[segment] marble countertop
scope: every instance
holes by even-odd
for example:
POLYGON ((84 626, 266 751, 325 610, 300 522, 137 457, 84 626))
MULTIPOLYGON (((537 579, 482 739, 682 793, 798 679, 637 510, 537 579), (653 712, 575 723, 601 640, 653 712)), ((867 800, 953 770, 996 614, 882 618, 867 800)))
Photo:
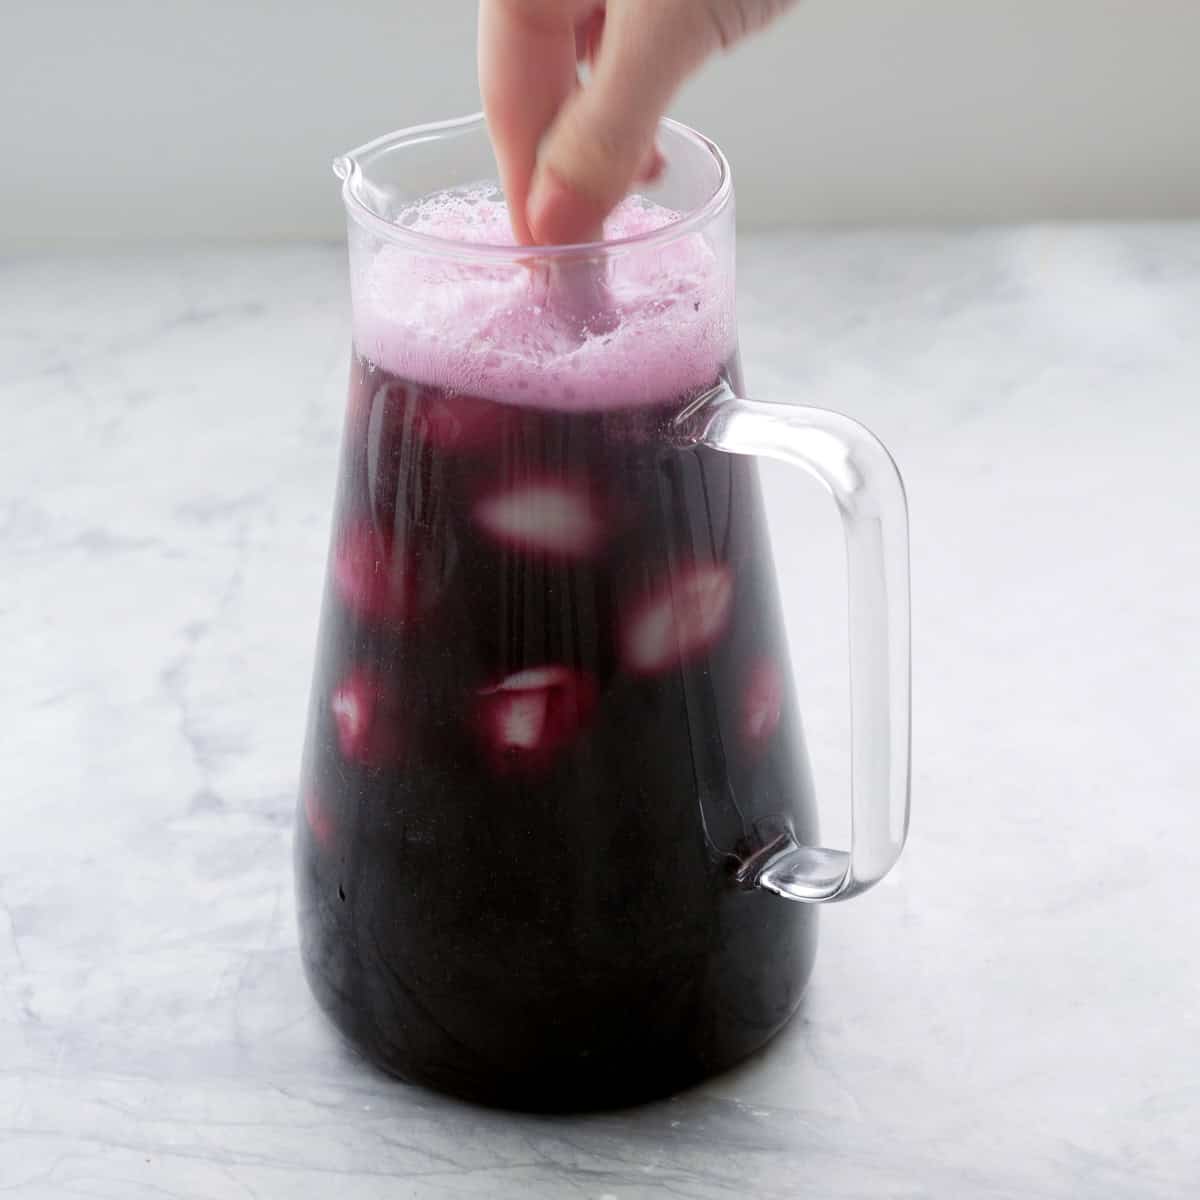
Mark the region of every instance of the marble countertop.
MULTIPOLYGON (((892 877, 868 896, 826 911, 815 977, 797 1020, 763 1055, 698 1089, 641 1110, 545 1119, 473 1108, 386 1080, 353 1058, 315 1009, 299 970, 291 878, 291 827, 349 344, 343 257, 340 247, 174 248, 0 261, 0 729, 0 1193, 22 1197, 207 1198, 698 1198, 1184 1197, 1200 1182, 1200 469, 1200 225, 1168 227, 1051 227, 943 234, 796 234, 742 240, 741 337, 752 392, 844 409, 889 442, 906 474, 912 508, 914 613, 914 818, 908 850, 892 877)), ((768 493, 811 533, 802 547, 776 531, 794 655, 830 841, 845 835, 846 731, 842 570, 834 513, 812 485, 769 469, 768 493)))

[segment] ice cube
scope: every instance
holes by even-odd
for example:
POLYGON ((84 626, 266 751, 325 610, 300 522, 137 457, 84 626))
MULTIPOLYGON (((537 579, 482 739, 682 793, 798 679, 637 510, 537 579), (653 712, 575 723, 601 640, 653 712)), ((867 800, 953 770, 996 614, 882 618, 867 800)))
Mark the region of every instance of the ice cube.
POLYGON ((340 598, 353 615, 367 622, 403 622, 412 615, 415 587, 411 565, 405 561, 405 556, 394 554, 392 538, 365 521, 349 529, 339 541, 334 555, 333 580, 340 598))
POLYGON ((310 788, 305 792, 303 805, 306 821, 313 840, 321 849, 328 849, 333 842, 334 827, 331 815, 317 794, 315 790, 310 788))
POLYGON ((633 608, 622 629, 621 642, 622 661, 627 669, 636 674, 655 674, 700 656, 712 647, 727 627, 733 605, 733 574, 726 565, 713 563, 692 565, 679 571, 633 608))
POLYGON ((752 663, 747 674, 741 698, 741 734, 744 745, 754 753, 763 750, 777 728, 780 720, 784 696, 784 682, 781 670, 771 658, 761 657, 752 663))
POLYGON ((545 480, 521 483, 487 495, 476 505, 475 516, 478 523, 494 540, 525 550, 537 550, 564 557, 579 558, 588 556, 598 548, 604 537, 604 522, 592 489, 586 484, 545 480))
POLYGON ((330 700, 330 708, 335 722, 340 749, 347 760, 370 766, 390 766, 399 761, 402 749, 399 700, 394 688, 373 672, 363 667, 354 667, 333 691, 330 700))
POLYGON ((597 688, 589 674, 558 664, 527 669, 511 674, 493 686, 480 689, 478 697, 477 728, 494 764, 500 770, 544 767, 589 724, 595 708, 597 688))

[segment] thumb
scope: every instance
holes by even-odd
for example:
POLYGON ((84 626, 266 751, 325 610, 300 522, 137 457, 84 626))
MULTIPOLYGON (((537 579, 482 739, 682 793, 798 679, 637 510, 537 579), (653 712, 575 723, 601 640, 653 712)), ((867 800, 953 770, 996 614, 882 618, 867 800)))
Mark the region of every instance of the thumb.
POLYGON ((578 242, 598 237, 603 221, 653 155, 657 123, 680 84, 720 43, 720 33, 706 6, 691 0, 609 0, 601 42, 590 79, 562 105, 540 148, 526 209, 527 222, 536 241, 543 244, 578 242))

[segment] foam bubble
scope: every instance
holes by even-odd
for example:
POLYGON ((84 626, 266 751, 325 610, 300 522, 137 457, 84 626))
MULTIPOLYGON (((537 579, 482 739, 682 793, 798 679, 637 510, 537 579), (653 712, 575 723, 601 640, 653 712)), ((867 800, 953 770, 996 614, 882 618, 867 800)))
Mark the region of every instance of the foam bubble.
MULTIPOLYGON (((733 349, 732 285, 711 246, 695 232, 655 247, 635 247, 607 259, 602 280, 595 268, 459 261, 415 252, 410 245, 376 245, 353 272, 355 342, 358 352, 388 371, 425 383, 517 404, 584 410, 649 404, 708 386, 733 349)), ((435 193, 401 212, 396 223, 414 231, 462 243, 514 245, 507 212, 494 185, 435 193)), ((678 214, 638 196, 624 200, 605 225, 607 241, 649 233, 678 220, 678 214)))

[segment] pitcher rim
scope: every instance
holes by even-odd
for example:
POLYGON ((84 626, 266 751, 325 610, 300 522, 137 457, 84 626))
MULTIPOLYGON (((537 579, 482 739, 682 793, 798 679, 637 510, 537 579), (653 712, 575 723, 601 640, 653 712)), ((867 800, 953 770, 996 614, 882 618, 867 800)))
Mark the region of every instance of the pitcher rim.
POLYGON ((364 162, 381 154, 449 136, 486 123, 482 111, 464 117, 412 126, 379 136, 333 159, 333 172, 342 182, 342 199, 349 219, 380 237, 428 255, 487 262, 512 262, 544 259, 602 257, 631 250, 665 245, 705 226, 725 209, 733 195, 729 161, 716 143, 692 127, 670 118, 662 118, 659 124, 710 154, 718 170, 716 185, 704 201, 671 222, 656 229, 620 238, 556 245, 523 246, 508 244, 466 242, 418 231, 396 224, 379 215, 366 204, 356 190, 364 178, 364 162))

